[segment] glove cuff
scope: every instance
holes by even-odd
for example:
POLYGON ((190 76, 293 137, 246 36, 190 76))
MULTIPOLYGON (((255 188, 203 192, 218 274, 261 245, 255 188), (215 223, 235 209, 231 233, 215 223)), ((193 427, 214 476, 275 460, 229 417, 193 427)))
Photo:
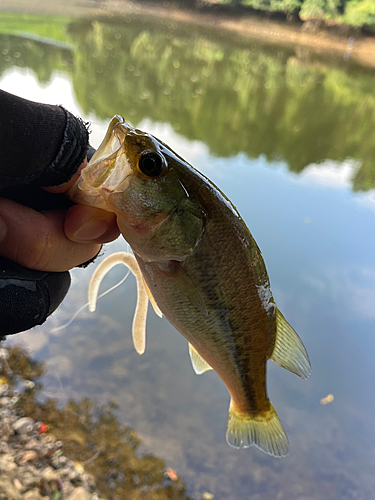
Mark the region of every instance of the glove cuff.
POLYGON ((76 117, 60 106, 66 114, 66 126, 64 132, 63 140, 60 149, 52 163, 42 173, 38 178, 33 181, 34 184, 45 187, 57 185, 66 182, 71 178, 85 158, 89 147, 88 141, 89 139, 88 124, 84 123, 82 119, 76 117))
POLYGON ((60 304, 68 291, 71 281, 69 272, 45 272, 26 269, 0 256, 0 337, 24 331, 43 323, 47 318, 60 304))

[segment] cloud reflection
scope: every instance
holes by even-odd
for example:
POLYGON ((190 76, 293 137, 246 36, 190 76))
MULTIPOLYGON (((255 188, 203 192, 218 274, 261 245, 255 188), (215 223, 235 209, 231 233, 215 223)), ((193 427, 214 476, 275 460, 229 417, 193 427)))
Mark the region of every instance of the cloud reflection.
POLYGON ((319 186, 336 189, 351 189, 352 180, 360 167, 361 163, 353 159, 349 158, 342 162, 338 162, 330 159, 328 159, 318 164, 312 164, 306 167, 298 177, 298 181, 310 185, 315 184, 319 186))
POLYGON ((311 275, 306 275, 304 279, 320 296, 340 304, 346 316, 361 319, 375 319, 375 269, 361 268, 356 266, 349 269, 336 268, 331 265, 327 268, 320 269, 319 276, 311 275))

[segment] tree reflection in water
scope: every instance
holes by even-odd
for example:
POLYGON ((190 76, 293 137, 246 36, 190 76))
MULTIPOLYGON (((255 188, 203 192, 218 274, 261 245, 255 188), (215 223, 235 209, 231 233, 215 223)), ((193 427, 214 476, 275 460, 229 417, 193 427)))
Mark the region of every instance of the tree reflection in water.
POLYGON ((374 71, 331 54, 321 55, 300 47, 289 49, 265 43, 234 40, 217 31, 134 17, 121 18, 72 20, 68 18, 53 18, 52 39, 47 43, 43 36, 48 17, 43 22, 30 18, 17 21, 4 13, 0 21, 0 40, 0 75, 13 66, 32 68, 40 82, 47 82, 54 71, 70 74, 76 98, 85 114, 92 114, 105 121, 120 113, 135 126, 145 118, 171 124, 174 129, 187 138, 204 142, 212 154, 224 157, 245 153, 250 159, 265 155, 269 162, 284 161, 290 170, 300 174, 308 165, 330 159, 340 163, 348 157, 356 164, 352 174, 352 190, 357 191, 375 189, 375 137, 372 131, 375 125, 374 71), (28 38, 10 35, 9 26, 16 32, 37 34, 28 38))

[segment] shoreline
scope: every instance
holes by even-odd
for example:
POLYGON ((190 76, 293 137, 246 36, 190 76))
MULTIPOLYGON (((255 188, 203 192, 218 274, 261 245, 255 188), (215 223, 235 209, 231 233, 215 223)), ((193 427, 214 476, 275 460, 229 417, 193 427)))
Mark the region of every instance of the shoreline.
POLYGON ((169 21, 213 29, 229 35, 233 35, 243 41, 259 41, 264 43, 275 44, 289 48, 299 48, 308 49, 318 54, 334 54, 339 57, 347 57, 364 66, 375 68, 375 37, 361 35, 357 36, 347 36, 334 34, 327 30, 322 30, 315 32, 307 32, 302 29, 303 25, 264 18, 260 16, 247 14, 241 17, 228 14, 216 14, 205 11, 194 11, 150 3, 122 3, 117 0, 105 0, 106 10, 123 15, 135 15, 139 17, 165 19, 169 21))
POLYGON ((0 498, 12 500, 106 500, 99 497, 99 492, 94 477, 85 470, 85 462, 81 463, 73 460, 66 456, 63 451, 66 443, 57 439, 48 429, 48 425, 43 422, 33 420, 39 415, 24 413, 23 408, 27 409, 26 397, 31 395, 36 383, 30 379, 22 379, 22 391, 14 390, 15 385, 19 382, 13 374, 9 375, 11 371, 8 361, 11 357, 11 352, 7 347, 3 347, 4 343, 0 342, 0 415, 0 498))
POLYGON ((288 48, 301 49, 307 49, 318 54, 333 54, 337 57, 348 58, 363 66, 375 69, 375 37, 362 35, 356 36, 347 36, 334 34, 327 30, 312 32, 304 32, 301 25, 270 19, 266 19, 261 16, 247 14, 240 17, 229 13, 216 13, 175 7, 167 2, 162 4, 148 3, 137 3, 124 0, 65 0, 64 4, 49 3, 44 0, 1 0, 0 12, 7 12, 23 14, 36 14, 72 16, 76 17, 105 16, 112 18, 117 15, 126 17, 130 15, 135 17, 163 19, 167 21, 213 29, 224 34, 235 37, 243 41, 256 41, 264 43, 275 44, 288 48))

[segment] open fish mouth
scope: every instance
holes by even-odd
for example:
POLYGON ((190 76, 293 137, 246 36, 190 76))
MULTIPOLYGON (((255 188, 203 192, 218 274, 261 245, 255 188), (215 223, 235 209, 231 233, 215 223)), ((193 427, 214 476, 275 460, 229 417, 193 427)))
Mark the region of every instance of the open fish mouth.
POLYGON ((128 132, 132 127, 126 123, 124 119, 119 115, 115 115, 112 119, 108 128, 106 134, 99 147, 94 154, 86 168, 93 167, 102 161, 107 159, 117 153, 118 153, 128 132))
POLYGON ((117 192, 125 188, 124 183, 131 171, 131 167, 125 153, 124 145, 126 135, 133 128, 127 124, 121 116, 116 115, 112 120, 107 131, 106 135, 98 149, 94 154, 86 168, 81 172, 82 180, 86 184, 79 187, 84 190, 88 186, 95 189, 102 188, 112 192, 117 192))

